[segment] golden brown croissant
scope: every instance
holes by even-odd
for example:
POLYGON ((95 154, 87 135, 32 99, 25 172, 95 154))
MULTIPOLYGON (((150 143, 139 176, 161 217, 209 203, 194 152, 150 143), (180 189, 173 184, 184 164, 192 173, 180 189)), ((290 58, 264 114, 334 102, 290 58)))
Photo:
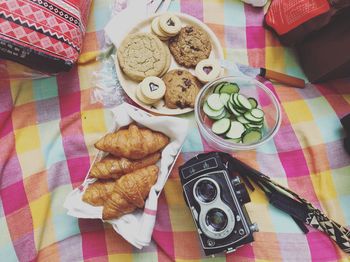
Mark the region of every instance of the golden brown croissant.
POLYGON ((156 165, 152 165, 145 168, 139 169, 131 173, 124 175, 120 179, 116 181, 113 191, 109 196, 107 200, 104 205, 103 212, 103 219, 110 219, 117 218, 125 214, 130 213, 137 208, 142 208, 149 193, 150 189, 156 182, 159 169, 156 165))
POLYGON ((108 156, 100 161, 95 163, 91 168, 89 176, 94 178, 105 179, 111 179, 109 178, 118 179, 123 175, 144 167, 155 164, 160 158, 161 154, 158 152, 148 156, 145 158, 138 160, 131 160, 124 158, 119 158, 112 156, 108 156))
POLYGON ((112 193, 114 188, 115 182, 114 180, 110 180, 108 181, 97 181, 92 184, 90 184, 83 194, 83 196, 82 200, 94 206, 103 206, 106 201, 107 201, 108 197, 108 195, 112 193))
POLYGON ((148 155, 156 152, 160 150, 166 146, 169 142, 169 138, 165 135, 159 132, 156 132, 146 128, 140 128, 134 124, 130 124, 128 129, 123 129, 116 132, 112 133, 106 135, 98 141, 95 145, 96 148, 103 151, 108 152, 118 157, 123 157, 131 159, 140 159, 148 155))

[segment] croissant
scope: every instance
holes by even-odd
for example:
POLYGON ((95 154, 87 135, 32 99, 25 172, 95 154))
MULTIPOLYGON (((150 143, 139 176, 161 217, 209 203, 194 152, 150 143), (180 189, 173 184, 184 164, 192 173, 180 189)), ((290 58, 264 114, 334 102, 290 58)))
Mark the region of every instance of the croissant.
POLYGON ((158 152, 153 154, 152 154, 143 159, 137 160, 131 160, 124 158, 117 158, 112 156, 108 156, 100 161, 94 164, 91 169, 89 176, 94 178, 105 179, 111 179, 109 178, 118 179, 123 175, 144 167, 155 164, 160 158, 160 153, 158 152))
POLYGON ((150 189, 155 183, 157 179, 157 175, 159 170, 157 166, 152 165, 145 168, 139 169, 131 173, 127 174, 123 176, 115 183, 113 191, 109 196, 107 200, 104 205, 103 212, 103 219, 107 220, 117 218, 125 214, 133 212, 137 208, 142 208, 149 193, 150 189))
POLYGON ((118 157, 123 157, 131 159, 140 159, 145 157, 150 154, 154 153, 160 150, 166 146, 169 142, 169 138, 165 135, 159 132, 156 132, 146 128, 140 128, 134 124, 130 124, 128 129, 123 129, 113 133, 108 134, 95 143, 95 147, 100 150, 110 153, 118 157))
POLYGON ((85 191, 82 198, 83 201, 90 204, 94 206, 103 206, 106 201, 107 201, 108 195, 112 193, 114 188, 115 182, 114 180, 109 180, 107 181, 97 181, 90 185, 88 187, 85 191))

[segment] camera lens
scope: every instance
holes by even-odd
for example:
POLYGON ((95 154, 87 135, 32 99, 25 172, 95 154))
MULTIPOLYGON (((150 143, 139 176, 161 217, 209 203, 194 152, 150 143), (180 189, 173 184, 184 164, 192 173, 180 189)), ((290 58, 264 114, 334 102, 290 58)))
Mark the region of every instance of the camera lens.
POLYGON ((223 210, 216 208, 210 210, 209 211, 206 216, 206 220, 207 226, 211 227, 212 230, 216 232, 219 232, 225 229, 227 225, 228 221, 227 215, 226 214, 223 210))
POLYGON ((207 203, 213 201, 216 197, 217 193, 217 189, 215 185, 212 181, 208 180, 203 180, 199 182, 196 188, 196 194, 201 201, 207 203))

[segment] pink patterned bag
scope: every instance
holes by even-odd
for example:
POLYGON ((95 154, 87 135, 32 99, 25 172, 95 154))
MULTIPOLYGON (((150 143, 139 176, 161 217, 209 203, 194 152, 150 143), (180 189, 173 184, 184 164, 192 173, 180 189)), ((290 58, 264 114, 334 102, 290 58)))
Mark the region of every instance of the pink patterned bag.
POLYGON ((0 58, 11 60, 22 64, 45 73, 56 73, 64 71, 69 71, 77 60, 82 46, 83 37, 85 33, 91 0, 0 0, 0 58))

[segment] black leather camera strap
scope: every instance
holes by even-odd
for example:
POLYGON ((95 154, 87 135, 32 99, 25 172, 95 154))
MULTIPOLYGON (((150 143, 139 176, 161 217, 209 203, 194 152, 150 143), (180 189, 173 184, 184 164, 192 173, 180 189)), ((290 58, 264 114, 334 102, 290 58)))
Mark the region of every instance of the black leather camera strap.
POLYGON ((290 215, 302 230, 305 234, 309 231, 304 224, 308 225, 326 234, 345 252, 350 254, 350 232, 348 229, 329 218, 307 201, 291 190, 273 181, 269 177, 254 169, 228 154, 224 153, 219 153, 223 161, 227 162, 227 167, 232 174, 238 173, 250 189, 254 190, 251 182, 257 185, 265 194, 272 205, 290 215))

